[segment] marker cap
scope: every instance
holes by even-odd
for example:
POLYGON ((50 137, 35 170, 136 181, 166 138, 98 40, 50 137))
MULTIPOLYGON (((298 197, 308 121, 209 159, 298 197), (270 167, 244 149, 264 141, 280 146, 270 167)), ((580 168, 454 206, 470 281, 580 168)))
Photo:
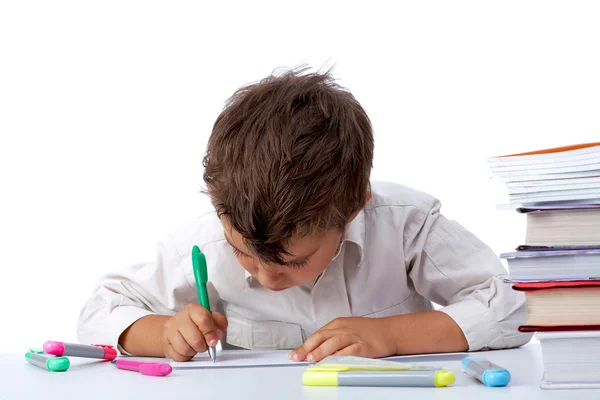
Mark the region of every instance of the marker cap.
POLYGON ((318 372, 307 370, 309 371, 304 372, 302 378, 303 383, 307 386, 338 386, 338 372, 318 372))
POLYGON ((46 366, 49 371, 56 372, 66 371, 70 366, 70 362, 68 358, 64 357, 51 357, 53 358, 49 358, 46 362, 46 366))
POLYGON ((491 370, 484 372, 482 377, 482 381, 486 386, 495 387, 507 386, 511 378, 510 373, 506 370, 491 370))
POLYGON ((435 385, 438 387, 443 387, 451 385, 455 382, 455 376, 453 372, 445 370, 440 370, 435 373, 435 385))

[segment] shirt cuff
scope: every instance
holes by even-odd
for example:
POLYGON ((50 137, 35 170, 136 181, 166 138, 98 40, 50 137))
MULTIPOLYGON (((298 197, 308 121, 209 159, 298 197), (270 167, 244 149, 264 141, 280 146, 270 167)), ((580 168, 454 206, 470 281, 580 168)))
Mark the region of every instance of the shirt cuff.
POLYGON ((148 315, 153 315, 154 313, 138 307, 132 306, 122 306, 114 309, 109 316, 107 323, 110 328, 109 337, 110 343, 104 343, 114 347, 123 355, 132 355, 123 349, 118 343, 118 341, 122 333, 130 326, 139 319, 148 315))
POLYGON ((492 348, 504 348, 502 344, 504 340, 502 333, 493 311, 477 300, 471 299, 452 304, 438 310, 445 313, 453 319, 461 329, 468 343, 469 351, 477 351, 492 348))

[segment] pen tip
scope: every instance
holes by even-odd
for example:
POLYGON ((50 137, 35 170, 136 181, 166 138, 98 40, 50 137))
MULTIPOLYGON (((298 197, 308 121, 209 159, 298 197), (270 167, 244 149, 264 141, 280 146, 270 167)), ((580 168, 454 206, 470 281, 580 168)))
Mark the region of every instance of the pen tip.
POLYGON ((214 364, 215 361, 216 363, 216 349, 214 348, 209 348, 208 350, 210 357, 214 364))

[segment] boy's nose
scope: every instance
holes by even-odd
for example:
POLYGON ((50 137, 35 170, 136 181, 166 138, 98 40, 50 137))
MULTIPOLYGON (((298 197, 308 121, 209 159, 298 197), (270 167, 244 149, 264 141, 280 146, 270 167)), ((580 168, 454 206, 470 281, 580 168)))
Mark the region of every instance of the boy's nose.
POLYGON ((279 289, 282 283, 283 279, 283 274, 276 272, 269 272, 263 270, 259 272, 259 280, 262 285, 270 289, 279 289))

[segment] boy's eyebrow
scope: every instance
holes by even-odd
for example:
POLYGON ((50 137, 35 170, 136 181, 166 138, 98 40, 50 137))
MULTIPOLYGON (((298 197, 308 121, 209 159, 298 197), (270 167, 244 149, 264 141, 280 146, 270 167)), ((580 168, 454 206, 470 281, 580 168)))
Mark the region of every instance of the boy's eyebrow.
MULTIPOLYGON (((317 248, 314 252, 309 255, 308 256, 292 260, 284 261, 280 264, 283 265, 288 266, 304 262, 311 258, 318 250, 317 248)), ((232 243, 227 234, 224 234, 224 235, 226 242, 238 252, 248 257, 250 257, 249 255, 243 252, 235 246, 232 243)))

